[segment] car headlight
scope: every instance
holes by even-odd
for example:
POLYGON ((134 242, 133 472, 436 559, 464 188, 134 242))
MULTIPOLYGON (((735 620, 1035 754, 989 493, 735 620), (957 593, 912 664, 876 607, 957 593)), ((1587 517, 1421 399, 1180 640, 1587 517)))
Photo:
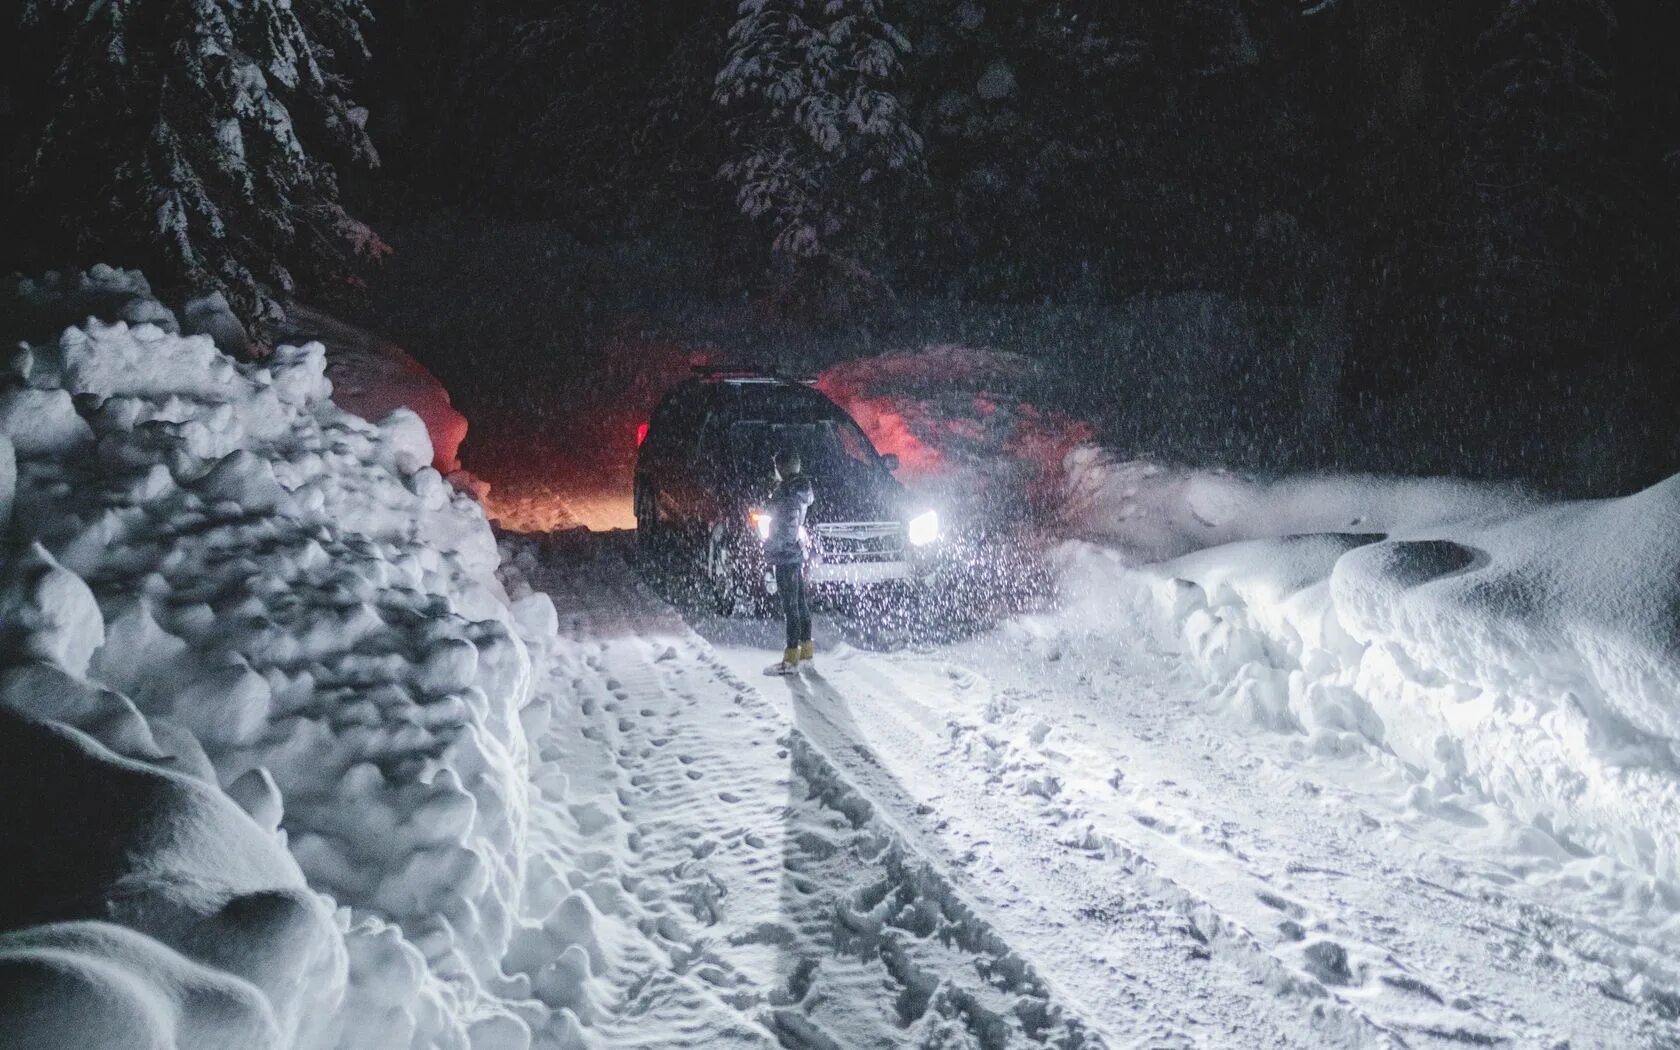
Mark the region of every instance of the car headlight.
POLYGON ((770 536, 772 521, 772 517, 768 512, 754 510, 749 513, 750 520, 762 541, 767 541, 770 536))
POLYGON ((930 510, 910 519, 907 529, 907 538, 913 546, 924 546, 936 540, 939 534, 939 519, 936 511, 930 510))

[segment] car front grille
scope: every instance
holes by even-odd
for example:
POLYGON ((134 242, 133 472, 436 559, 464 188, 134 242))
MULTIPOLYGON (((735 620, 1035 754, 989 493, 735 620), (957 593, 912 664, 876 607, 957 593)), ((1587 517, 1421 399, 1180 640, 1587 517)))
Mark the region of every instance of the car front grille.
POLYGON ((870 522, 822 523, 814 526, 817 554, 824 561, 833 563, 895 561, 905 558, 906 549, 904 525, 894 521, 869 521, 870 522))

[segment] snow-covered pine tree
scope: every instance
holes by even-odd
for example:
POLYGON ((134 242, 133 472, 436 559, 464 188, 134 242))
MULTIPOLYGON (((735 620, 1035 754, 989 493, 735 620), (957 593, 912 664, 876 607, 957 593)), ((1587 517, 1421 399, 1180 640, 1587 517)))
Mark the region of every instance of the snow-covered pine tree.
POLYGON ((911 43, 886 18, 881 0, 741 0, 724 66, 716 78, 715 99, 726 108, 733 153, 719 174, 735 186, 738 206, 749 217, 765 220, 773 229, 773 250, 796 259, 833 253, 848 235, 857 235, 858 218, 878 204, 890 177, 920 170, 922 142, 892 90, 911 43))
POLYGON ((52 66, 20 124, 36 145, 26 164, 20 190, 36 254, 49 262, 106 262, 142 267, 158 285, 185 294, 223 293, 246 322, 270 319, 300 273, 314 280, 345 279, 355 260, 384 252, 383 243, 341 207, 332 159, 371 165, 377 157, 362 127, 362 114, 347 98, 338 62, 362 53, 361 25, 369 15, 359 0, 24 0, 18 26, 52 66))

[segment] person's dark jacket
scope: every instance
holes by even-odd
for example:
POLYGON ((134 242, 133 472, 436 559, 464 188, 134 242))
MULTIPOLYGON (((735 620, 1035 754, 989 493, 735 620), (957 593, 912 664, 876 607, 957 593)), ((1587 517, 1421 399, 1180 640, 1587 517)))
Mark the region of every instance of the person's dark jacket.
POLYGON ((811 480, 802 474, 782 480, 765 508, 770 516, 769 535, 764 545, 764 556, 771 565, 801 564, 806 558, 804 528, 807 510, 814 501, 814 490, 811 480))

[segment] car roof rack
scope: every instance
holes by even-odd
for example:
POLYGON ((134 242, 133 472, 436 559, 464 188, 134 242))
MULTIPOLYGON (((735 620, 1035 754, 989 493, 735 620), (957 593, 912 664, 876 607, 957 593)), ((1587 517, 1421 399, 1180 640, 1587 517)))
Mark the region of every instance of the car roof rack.
POLYGON ((697 364, 691 366, 692 374, 703 380, 738 385, 814 385, 816 378, 796 378, 757 368, 732 365, 697 364))

